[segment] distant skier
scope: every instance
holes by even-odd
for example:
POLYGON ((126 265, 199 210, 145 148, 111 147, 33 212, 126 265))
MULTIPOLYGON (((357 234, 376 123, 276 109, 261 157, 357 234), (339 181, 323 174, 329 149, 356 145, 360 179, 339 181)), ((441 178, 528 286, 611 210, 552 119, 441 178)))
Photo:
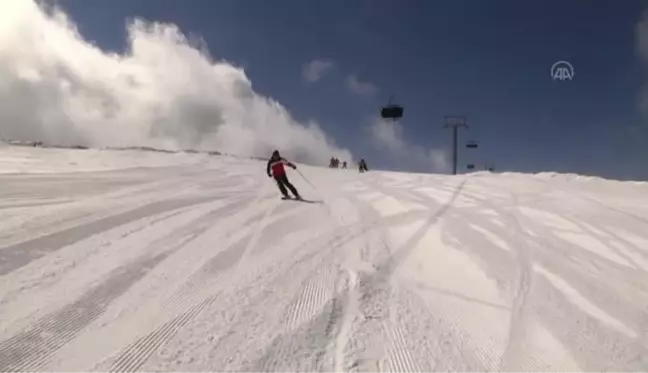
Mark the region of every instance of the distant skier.
POLYGON ((367 172, 368 170, 367 165, 364 159, 361 159, 359 163, 359 171, 360 173, 367 172))
POLYGON ((284 198, 289 198, 289 196, 286 188, 288 188, 297 199, 302 199, 294 186, 288 180, 284 167, 286 165, 296 170, 296 166, 281 156, 278 150, 274 150, 271 157, 268 161, 267 166, 267 171, 268 177, 274 177, 275 180, 284 198))

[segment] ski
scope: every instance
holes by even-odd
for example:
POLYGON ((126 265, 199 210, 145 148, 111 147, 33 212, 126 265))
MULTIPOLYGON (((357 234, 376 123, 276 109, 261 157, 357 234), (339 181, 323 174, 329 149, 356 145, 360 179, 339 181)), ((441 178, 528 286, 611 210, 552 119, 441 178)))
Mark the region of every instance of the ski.
POLYGON ((323 201, 319 200, 307 200, 302 198, 288 197, 283 197, 282 195, 281 199, 283 200, 287 200, 296 201, 307 203, 323 203, 323 201))

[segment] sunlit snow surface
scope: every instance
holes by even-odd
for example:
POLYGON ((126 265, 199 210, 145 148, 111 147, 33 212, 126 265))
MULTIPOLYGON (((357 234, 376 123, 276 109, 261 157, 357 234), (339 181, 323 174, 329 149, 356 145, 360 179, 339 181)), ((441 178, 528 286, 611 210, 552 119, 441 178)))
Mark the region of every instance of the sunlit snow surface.
POLYGON ((477 174, 457 177, 316 168, 300 165, 298 169, 314 187, 292 169, 288 175, 309 202, 282 201, 262 162, 231 157, 134 151, 70 150, 4 146, 0 152, 0 371, 449 371, 557 371, 623 371, 648 369, 648 184, 565 175, 477 174))

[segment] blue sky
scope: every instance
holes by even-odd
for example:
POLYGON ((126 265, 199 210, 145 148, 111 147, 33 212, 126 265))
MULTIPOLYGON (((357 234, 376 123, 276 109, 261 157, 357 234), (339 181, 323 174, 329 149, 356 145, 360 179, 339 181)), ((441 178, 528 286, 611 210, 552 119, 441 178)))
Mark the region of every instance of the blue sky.
POLYGON ((58 0, 85 38, 95 41, 102 49, 121 51, 127 46, 125 22, 132 17, 177 24, 184 33, 198 35, 205 41, 212 56, 243 66, 256 91, 276 99, 299 120, 313 119, 342 146, 367 159, 370 167, 405 170, 421 170, 367 141, 367 126, 391 96, 406 109, 402 124, 404 140, 413 147, 450 149, 451 133, 442 128, 444 114, 466 114, 470 129, 461 133, 461 143, 475 139, 482 147, 474 153, 460 148, 460 171, 467 162, 492 163, 497 170, 529 172, 549 171, 581 173, 621 179, 648 179, 648 125, 639 110, 646 63, 638 56, 636 29, 647 1, 574 0, 566 1, 393 0, 315 1, 291 0, 136 0, 110 1, 58 0), (549 67, 557 60, 567 60, 576 68, 572 81, 552 81, 549 67), (305 79, 303 66, 315 60, 332 62, 315 83, 305 79), (349 88, 349 75, 375 88, 359 93, 349 88))

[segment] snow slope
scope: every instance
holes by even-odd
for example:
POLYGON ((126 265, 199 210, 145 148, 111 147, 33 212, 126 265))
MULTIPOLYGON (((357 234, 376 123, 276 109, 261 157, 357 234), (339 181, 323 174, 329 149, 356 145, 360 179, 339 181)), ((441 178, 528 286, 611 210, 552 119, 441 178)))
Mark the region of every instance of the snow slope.
POLYGON ((648 185, 563 175, 478 174, 457 177, 383 172, 366 173, 299 166, 299 170, 316 189, 292 169, 289 176, 309 202, 282 201, 262 162, 204 155, 4 147, 0 153, 0 293, 0 371, 287 371, 411 371, 648 370, 648 185))

